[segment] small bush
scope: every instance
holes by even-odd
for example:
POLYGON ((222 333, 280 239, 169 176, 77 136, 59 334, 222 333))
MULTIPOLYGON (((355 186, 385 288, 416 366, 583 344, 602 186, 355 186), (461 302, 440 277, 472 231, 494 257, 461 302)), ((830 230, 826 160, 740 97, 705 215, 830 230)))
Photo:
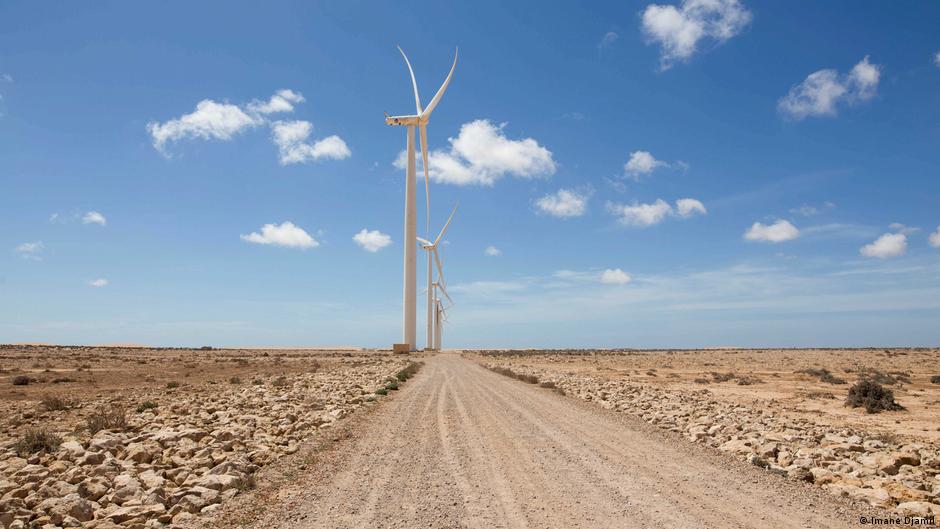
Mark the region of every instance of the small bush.
POLYGON ((536 384, 540 383, 538 377, 534 375, 529 374, 527 375, 521 375, 517 378, 522 381, 532 384, 536 384))
POLYGON ((241 383, 241 381, 240 377, 237 376, 233 376, 229 379, 229 383, 235 385, 237 385, 241 383))
POLYGON ((254 379, 252 382, 253 385, 263 385, 263 380, 259 379, 254 379))
POLYGON ((834 375, 826 369, 807 368, 796 372, 819 378, 818 379, 822 382, 837 385, 846 384, 845 380, 834 375))
POLYGON ((73 402, 63 397, 51 395, 46 395, 41 398, 40 404, 43 409, 47 411, 61 411, 70 408, 73 404, 73 402))
POLYGON ((174 389, 180 387, 180 383, 176 381, 171 381, 166 383, 166 388, 169 389, 174 389))
POLYGON ((380 388, 374 392, 377 394, 380 395, 387 395, 388 391, 387 389, 383 387, 384 388, 380 388))
POLYGON ((57 451, 62 441, 60 437, 46 430, 30 428, 24 434, 15 444, 13 448, 19 457, 26 457, 32 454, 43 452, 50 453, 57 451))
POLYGON ((139 413, 145 412, 145 411, 157 408, 158 404, 152 401, 145 401, 137 406, 136 411, 139 413))
POLYGON ((12 385, 28 385, 32 380, 29 376, 23 375, 19 375, 12 378, 12 385))
POLYGON ((702 378, 696 378, 695 380, 694 378, 694 383, 699 384, 708 384, 710 383, 708 379, 702 378))
POLYGON ((551 389, 555 389, 557 387, 555 383, 552 381, 545 381, 539 384, 539 386, 543 388, 551 389))
POLYGON ((711 372, 710 374, 715 382, 719 383, 729 381, 734 379, 736 376, 733 372, 725 373, 711 372))
POLYGON ((806 394, 806 398, 815 400, 820 399, 836 399, 835 395, 829 392, 814 391, 806 394))
POLYGON ((745 386, 750 385, 763 383, 763 381, 756 377, 749 377, 746 376, 742 377, 737 377, 737 384, 745 386))
POLYGON ((895 402, 893 392, 889 389, 884 388, 882 385, 870 379, 861 379, 849 389, 845 404, 851 407, 864 407, 867 413, 877 413, 883 411, 899 411, 905 409, 895 402))
POLYGON ((930 382, 934 384, 940 384, 940 375, 935 375, 930 378, 930 382))
POLYGON ((70 383, 75 382, 75 380, 71 378, 67 377, 62 377, 60 378, 56 378, 51 381, 53 384, 64 383, 70 383))
POLYGON ((385 388, 389 390, 398 390, 399 386, 397 381, 391 381, 386 384, 385 388))
POLYGON ((279 376, 279 377, 272 381, 271 385, 275 387, 284 387, 288 385, 287 377, 283 376, 279 376))
POLYGON ((398 372, 397 372, 395 376, 399 381, 404 382, 417 373, 417 372, 423 364, 422 362, 411 362, 404 368, 398 372))
POLYGON ((128 426, 125 409, 118 407, 111 409, 98 409, 86 419, 86 427, 90 435, 93 435, 99 431, 104 430, 122 431, 127 430, 128 426))

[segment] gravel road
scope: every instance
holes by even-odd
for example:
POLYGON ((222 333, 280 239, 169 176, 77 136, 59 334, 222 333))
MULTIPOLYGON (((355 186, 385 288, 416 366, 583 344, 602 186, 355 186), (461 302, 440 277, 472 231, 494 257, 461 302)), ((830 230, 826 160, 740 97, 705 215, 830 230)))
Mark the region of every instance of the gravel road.
POLYGON ((786 480, 651 427, 624 414, 615 413, 489 371, 455 354, 442 354, 428 360, 423 369, 364 423, 357 435, 336 453, 331 475, 313 473, 302 477, 253 524, 259 529, 296 528, 470 527, 477 528, 831 528, 858 527, 859 510, 814 488, 786 480))

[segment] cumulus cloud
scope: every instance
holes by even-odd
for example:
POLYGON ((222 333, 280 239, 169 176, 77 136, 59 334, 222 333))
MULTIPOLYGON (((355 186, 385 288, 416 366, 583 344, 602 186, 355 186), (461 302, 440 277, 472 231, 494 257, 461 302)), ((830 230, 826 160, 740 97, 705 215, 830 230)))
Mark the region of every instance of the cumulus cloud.
POLYGON ((902 223, 890 223, 889 227, 891 231, 908 235, 918 232, 921 229, 917 227, 908 226, 902 223))
POLYGON ((99 212, 95 211, 89 211, 83 216, 81 220, 83 224, 98 224, 104 227, 107 223, 105 216, 99 212))
POLYGON ((200 102, 194 112, 165 122, 149 122, 147 128, 153 139, 154 147, 165 156, 169 155, 167 148, 169 143, 194 138, 202 139, 229 140, 241 132, 262 125, 269 126, 272 132, 272 139, 279 151, 279 161, 283 165, 326 159, 342 160, 349 157, 352 153, 343 139, 334 135, 312 142, 308 142, 314 126, 308 121, 270 121, 269 116, 273 114, 294 112, 294 105, 305 101, 304 95, 289 89, 283 89, 278 91, 266 101, 254 100, 243 107, 229 103, 220 103, 207 99, 200 102))
POLYGON ((788 241, 794 239, 799 236, 799 230, 792 224, 789 221, 780 219, 769 225, 765 225, 759 222, 755 222, 744 234, 745 240, 776 243, 788 241))
POLYGON ((683 218, 687 218, 695 215, 696 214, 707 214, 707 211, 702 202, 696 199, 688 198, 684 198, 676 201, 676 210, 678 215, 683 218))
POLYGON ((586 211, 588 196, 572 190, 560 189, 555 193, 546 195, 536 200, 535 204, 540 211, 555 217, 564 218, 582 216, 586 211))
POLYGON ((928 241, 931 247, 940 248, 940 226, 938 226, 937 230, 930 234, 928 238, 928 241))
MULTIPOLYGON (((554 174, 556 167, 551 152, 532 138, 517 140, 510 139, 504 134, 505 122, 497 126, 485 119, 480 119, 462 125, 457 138, 449 138, 450 149, 431 151, 429 155, 429 175, 435 182, 459 185, 476 185, 491 186, 506 174, 522 178, 532 178, 554 174)), ((401 152, 393 164, 401 170, 407 166, 406 153, 401 152)), ((424 170, 419 167, 418 174, 424 170)))
POLYGON ((598 44, 598 48, 605 49, 610 47, 619 39, 619 35, 616 32, 610 31, 605 33, 598 44))
POLYGON ((283 89, 276 92, 267 102, 255 100, 247 105, 247 109, 251 112, 257 114, 266 114, 288 112, 293 112, 294 108, 294 104, 306 101, 302 94, 293 91, 289 89, 283 89))
POLYGON ((601 283, 615 285, 623 285, 628 283, 631 281, 631 277, 620 268, 614 269, 606 269, 601 273, 600 278, 601 283))
POLYGON ((660 45, 660 60, 662 70, 670 68, 675 62, 688 60, 695 54, 701 41, 712 42, 720 44, 737 35, 750 23, 753 15, 737 0, 683 0, 678 6, 649 4, 642 13, 642 29, 648 41, 660 45))
POLYGON ((501 250, 492 245, 487 247, 484 250, 484 255, 492 257, 499 256, 501 255, 501 250))
POLYGON ((303 249, 319 247, 319 242, 314 239, 305 231, 291 222, 286 221, 279 225, 273 224, 266 224, 261 228, 260 232, 253 232, 249 234, 240 236, 241 239, 251 243, 303 249))
POLYGON ((852 68, 848 74, 842 75, 833 69, 820 70, 811 74, 801 83, 791 88, 787 95, 778 101, 778 110, 786 117, 797 120, 813 116, 835 116, 838 111, 838 106, 843 103, 849 105, 869 100, 875 96, 880 77, 881 67, 870 63, 868 55, 852 68))
POLYGON ((631 153, 630 158, 624 166, 624 172, 635 179, 651 173, 659 167, 665 167, 669 165, 668 163, 658 160, 648 151, 639 150, 631 153))
POLYGON ((44 244, 40 241, 33 242, 26 242, 19 245, 13 250, 23 258, 38 261, 42 260, 42 255, 41 255, 45 248, 44 244))
POLYGON ((307 121, 297 120, 299 121, 277 121, 272 124, 272 137, 279 150, 279 162, 283 165, 326 159, 342 160, 351 156, 351 151, 343 140, 339 137, 334 135, 311 143, 306 142, 313 131, 313 125, 307 121))
POLYGON ((110 282, 106 279, 102 278, 98 278, 89 282, 89 285, 96 288, 99 288, 107 286, 110 282))
POLYGON ((669 216, 673 216, 681 218, 689 218, 697 214, 706 214, 707 211, 703 203, 696 199, 691 198, 677 199, 675 208, 664 200, 658 199, 652 203, 641 203, 635 202, 630 205, 611 203, 606 204, 608 212, 617 216, 620 223, 631 226, 646 227, 660 223, 669 216))
POLYGON ((361 247, 367 251, 374 253, 391 244, 392 240, 390 236, 377 230, 371 230, 363 229, 351 238, 361 247))
POLYGON ((162 153, 167 154, 166 147, 168 142, 173 142, 192 138, 206 139, 229 140, 242 131, 263 123, 260 118, 249 115, 236 105, 228 103, 220 103, 206 98, 198 103, 195 111, 164 123, 154 122, 148 123, 147 128, 153 139, 154 147, 162 153))
POLYGON ((873 242, 860 248, 860 254, 867 257, 881 258, 882 259, 903 255, 907 249, 907 238, 905 234, 901 233, 888 233, 882 235, 873 242))

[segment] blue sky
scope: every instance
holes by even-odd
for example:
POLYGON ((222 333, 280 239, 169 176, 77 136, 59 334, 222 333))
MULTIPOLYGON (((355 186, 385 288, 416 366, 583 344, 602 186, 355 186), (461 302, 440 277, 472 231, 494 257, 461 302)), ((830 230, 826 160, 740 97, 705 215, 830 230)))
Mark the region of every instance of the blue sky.
MULTIPOLYGON (((410 55, 425 103, 435 93, 459 47, 457 72, 430 124, 432 225, 440 227, 455 202, 461 202, 444 250, 446 276, 455 304, 443 337, 445 347, 633 347, 938 345, 940 335, 940 87, 940 3, 836 2, 798 6, 776 2, 690 0, 683 3, 618 2, 589 4, 529 2, 415 3, 406 12, 395 2, 158 3, 75 3, 55 6, 16 1, 0 4, 0 267, 0 342, 139 343, 154 345, 387 345, 400 339, 403 171, 395 165, 405 143, 404 129, 385 126, 382 112, 411 113, 413 98, 397 43, 410 55)), ((423 183, 419 187, 419 233, 424 227, 423 183)))

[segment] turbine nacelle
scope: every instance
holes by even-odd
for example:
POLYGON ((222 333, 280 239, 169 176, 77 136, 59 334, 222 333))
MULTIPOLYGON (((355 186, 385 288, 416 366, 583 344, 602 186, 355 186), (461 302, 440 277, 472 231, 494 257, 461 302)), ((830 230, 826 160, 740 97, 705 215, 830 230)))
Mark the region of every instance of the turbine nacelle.
POLYGON ((394 126, 417 126, 422 124, 421 117, 417 115, 393 116, 386 114, 385 120, 387 125, 394 126))

